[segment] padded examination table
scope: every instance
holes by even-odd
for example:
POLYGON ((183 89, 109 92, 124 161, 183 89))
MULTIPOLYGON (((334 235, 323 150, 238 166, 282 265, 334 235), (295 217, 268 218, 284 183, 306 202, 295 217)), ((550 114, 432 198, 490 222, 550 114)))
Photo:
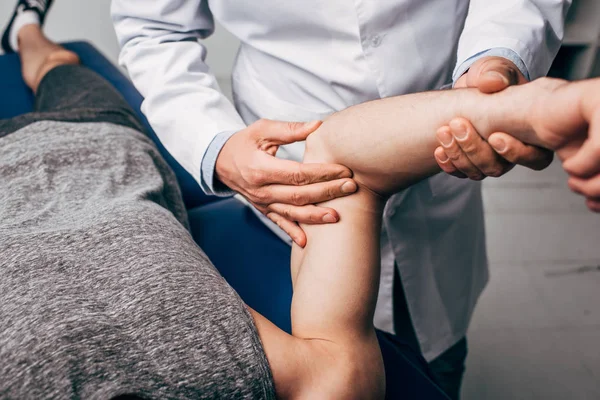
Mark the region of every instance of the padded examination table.
MULTIPOLYGON (((194 180, 166 151, 150 128, 140 111, 142 98, 127 78, 89 43, 75 42, 64 45, 79 54, 83 64, 101 75, 115 86, 139 115, 165 158, 177 175, 188 211, 194 239, 204 250, 221 273, 240 295, 246 303, 286 331, 290 332, 290 310, 292 291, 289 264, 290 248, 265 227, 247 207, 233 198, 222 199, 205 195, 194 180)), ((430 379, 425 362, 416 351, 390 334, 377 332, 385 363, 387 383, 387 399, 448 399, 430 379)), ((19 58, 14 55, 0 56, 0 119, 8 118, 31 111, 34 97, 21 79, 19 58)))

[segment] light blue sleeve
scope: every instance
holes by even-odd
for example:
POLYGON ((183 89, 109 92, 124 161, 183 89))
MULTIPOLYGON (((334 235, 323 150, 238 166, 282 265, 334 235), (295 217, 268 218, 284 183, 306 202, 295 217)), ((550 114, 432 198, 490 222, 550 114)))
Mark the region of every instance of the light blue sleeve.
POLYGON ((215 171, 217 158, 226 142, 238 131, 228 131, 217 134, 209 145, 202 160, 200 175, 200 185, 203 191, 208 195, 212 195, 224 197, 234 195, 236 192, 230 189, 222 183, 216 182, 215 171))
POLYGON ((466 60, 456 68, 453 74, 453 81, 454 83, 470 68, 473 63, 482 58, 491 56, 502 57, 514 63, 523 75, 529 80, 530 80, 529 72, 522 58, 513 50, 506 48, 502 48, 494 48, 482 51, 472 56, 466 60))

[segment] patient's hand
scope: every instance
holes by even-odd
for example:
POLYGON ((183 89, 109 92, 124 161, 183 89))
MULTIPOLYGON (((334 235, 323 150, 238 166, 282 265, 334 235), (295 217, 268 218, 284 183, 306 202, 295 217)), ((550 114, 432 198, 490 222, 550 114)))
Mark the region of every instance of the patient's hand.
POLYGON ((539 97, 533 112, 533 126, 540 139, 548 144, 548 147, 555 149, 559 157, 563 162, 564 169, 570 176, 568 184, 572 190, 586 197, 586 204, 591 211, 600 212, 600 79, 569 83, 563 81, 547 79, 540 84, 550 85, 551 95, 539 97))
MULTIPOLYGON (((517 93, 520 98, 530 98, 523 103, 532 105, 526 112, 527 125, 531 128, 519 134, 519 139, 528 143, 535 143, 556 151, 566 171, 570 175, 569 184, 572 190, 586 197, 588 207, 593 211, 600 212, 600 79, 569 83, 563 80, 543 78, 535 81, 528 85, 525 91, 517 93)), ((488 137, 487 142, 497 147, 495 142, 501 139, 507 143, 506 152, 500 152, 502 156, 519 164, 523 164, 522 160, 514 159, 509 149, 526 145, 506 134, 495 133, 488 137)), ((454 132, 458 123, 466 125, 470 133, 476 135, 475 129, 469 122, 461 118, 451 121, 450 126, 440 128, 440 132, 447 131, 454 132)), ((525 147, 513 153, 527 154, 525 147)), ((483 139, 474 137, 474 141, 483 141, 483 139)))
MULTIPOLYGON (((523 165, 536 170, 544 169, 551 163, 553 156, 551 152, 534 146, 526 145, 518 140, 504 133, 496 133, 490 137, 488 141, 483 140, 468 121, 461 119, 456 119, 447 127, 442 128, 436 133, 441 146, 437 148, 434 154, 441 169, 447 173, 462 178, 469 178, 475 180, 481 180, 488 176, 497 177, 507 173, 517 164, 523 165)), ((484 57, 474 63, 466 73, 457 80, 455 88, 477 88, 484 93, 493 93, 501 91, 510 86, 528 83, 526 79, 513 62, 501 57, 484 57)))

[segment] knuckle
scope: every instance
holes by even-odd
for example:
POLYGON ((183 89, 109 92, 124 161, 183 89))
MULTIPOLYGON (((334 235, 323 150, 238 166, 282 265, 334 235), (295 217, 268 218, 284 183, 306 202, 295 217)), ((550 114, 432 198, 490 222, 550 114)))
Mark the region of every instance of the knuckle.
POLYGON ((446 149, 446 154, 448 157, 448 159, 454 163, 460 160, 462 155, 460 152, 456 151, 451 151, 448 149, 446 149))
POLYGON ((270 196, 267 194, 265 190, 257 189, 253 190, 249 192, 253 199, 253 201, 259 204, 267 204, 270 196))
POLYGON ((293 133, 302 125, 298 122, 291 122, 291 121, 286 123, 287 131, 288 129, 289 133, 293 133))
POLYGON ((484 174, 480 173, 473 173, 469 175, 470 180, 479 181, 483 180, 486 176, 484 174))
POLYGON ((329 200, 335 199, 338 195, 338 193, 337 186, 335 187, 331 187, 327 188, 326 194, 326 198, 329 200))
POLYGON ((285 218, 290 220, 294 220, 293 213, 290 207, 286 207, 281 210, 281 215, 285 218))
POLYGON ((467 154, 473 154, 477 153, 479 149, 478 148, 477 144, 472 142, 467 139, 467 141, 461 144, 462 151, 467 154))
POLYGON ((484 172, 486 176, 497 178, 502 176, 504 173, 504 169, 500 168, 494 168, 484 171, 484 172))
POLYGON ((501 165, 486 165, 481 168, 484 175, 490 177, 498 177, 502 176, 505 172, 505 168, 501 165))
POLYGON ((307 179, 304 173, 298 168, 297 170, 293 171, 290 175, 290 179, 293 184, 299 186, 305 185, 307 183, 307 179))
POLYGON ((304 205, 306 202, 305 196, 297 191, 295 191, 291 194, 290 198, 290 202, 293 204, 298 205, 304 205))
POLYGON ((283 226, 282 227, 282 222, 280 218, 278 218, 277 214, 271 213, 266 216, 280 228, 284 230, 285 230, 283 226))
POLYGON ((247 181, 252 185, 256 186, 260 186, 266 183, 267 179, 267 173, 257 166, 252 166, 247 173, 247 181))

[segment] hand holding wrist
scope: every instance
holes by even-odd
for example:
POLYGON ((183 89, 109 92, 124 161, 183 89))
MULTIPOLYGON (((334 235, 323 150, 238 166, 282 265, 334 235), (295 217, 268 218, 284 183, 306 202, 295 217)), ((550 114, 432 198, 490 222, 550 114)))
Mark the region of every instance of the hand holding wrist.
MULTIPOLYGON (((437 133, 440 146, 435 150, 434 154, 438 164, 443 171, 456 177, 480 180, 490 176, 495 177, 501 176, 511 170, 515 164, 520 164, 536 170, 543 169, 549 165, 553 157, 552 152, 526 144, 502 131, 501 123, 511 120, 512 124, 507 125, 514 130, 525 123, 529 113, 523 111, 529 106, 525 101, 524 107, 512 109, 506 106, 514 105, 514 95, 510 94, 513 86, 528 82, 526 78, 512 61, 502 57, 486 56, 474 62, 468 71, 457 80, 454 88, 477 88, 479 92, 493 96, 472 95, 467 97, 466 103, 475 102, 479 105, 483 101, 489 101, 490 113, 481 116, 480 121, 475 121, 479 131, 465 118, 456 118, 448 125, 440 128, 437 133), (498 102, 507 97, 511 100, 505 107, 509 111, 501 118, 494 118, 494 111, 499 111, 498 102), (516 118, 524 119, 517 124, 516 118)), ((469 105, 467 104, 463 115, 468 115, 469 105)))

